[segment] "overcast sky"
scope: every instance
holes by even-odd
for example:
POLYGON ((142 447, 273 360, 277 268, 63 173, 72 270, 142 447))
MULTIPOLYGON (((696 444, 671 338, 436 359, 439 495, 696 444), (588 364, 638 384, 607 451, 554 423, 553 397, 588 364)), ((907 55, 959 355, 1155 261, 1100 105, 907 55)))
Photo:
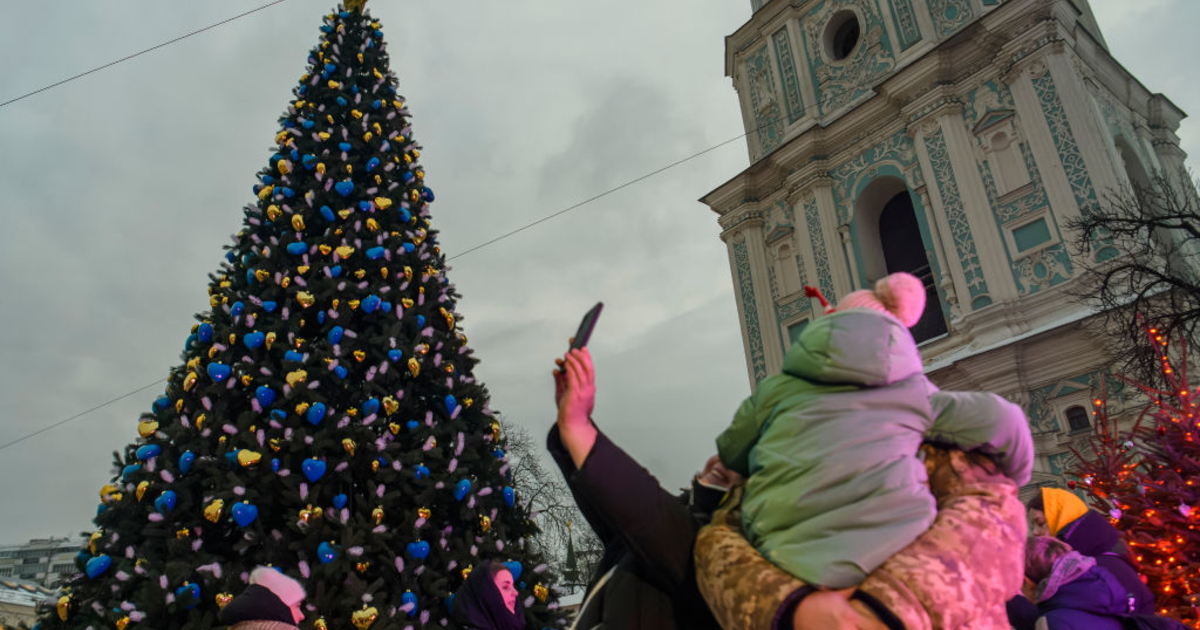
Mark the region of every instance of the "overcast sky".
MULTIPOLYGON (((207 274, 216 269, 261 168, 330 0, 293 0, 0 109, 0 444, 163 378, 176 362, 195 313, 207 308, 207 274)), ((374 0, 369 6, 380 19, 436 199, 433 222, 449 255, 743 133, 736 95, 723 73, 724 38, 750 17, 749 0, 612 0, 602 3, 523 0, 492 2, 374 0)), ((497 410, 541 437, 554 420, 550 369, 583 312, 599 299, 607 305, 591 345, 598 371, 597 422, 670 487, 680 486, 713 450, 713 439, 749 391, 727 257, 713 213, 695 200, 746 167, 745 143, 737 142, 452 263, 450 278, 464 295, 458 309, 497 410)), ((179 3, 127 0, 86 3, 0 1, 0 102, 263 4, 231 0, 179 3)), ((88 530, 100 488, 110 477, 111 452, 134 439, 137 418, 162 388, 157 386, 0 452, 0 544, 88 530)), ((1190 0, 1094 0, 1110 49, 1146 86, 1200 117, 1200 87, 1190 61, 1200 57, 1200 42, 1191 31, 1200 21, 1200 4, 1190 0)), ((1188 153, 1200 156, 1200 123, 1185 121, 1181 134, 1188 153)))

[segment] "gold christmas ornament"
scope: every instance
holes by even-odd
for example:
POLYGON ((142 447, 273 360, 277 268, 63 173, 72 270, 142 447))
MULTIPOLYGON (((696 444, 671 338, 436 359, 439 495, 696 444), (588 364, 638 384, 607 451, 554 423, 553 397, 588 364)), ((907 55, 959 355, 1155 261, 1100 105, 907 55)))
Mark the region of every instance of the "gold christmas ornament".
POLYGON ((418 509, 418 517, 428 520, 431 515, 431 510, 425 507, 423 507, 418 509))
POLYGON ((190 391, 195 385, 198 379, 198 376, 196 372, 189 372, 185 377, 182 384, 184 391, 190 391))
POLYGON ((464 399, 463 403, 465 407, 470 408, 473 404, 473 399, 468 397, 464 399))
POLYGON ((125 630, 131 621, 130 617, 125 616, 115 622, 115 626, 117 630, 125 630))
POLYGON ((461 574, 464 581, 467 579, 473 570, 473 565, 469 565, 462 569, 461 574))
POLYGON ((307 372, 304 370, 297 370, 286 374, 285 380, 289 386, 295 387, 296 383, 306 381, 307 377, 307 372))
POLYGON ((67 621, 69 616, 70 609, 69 611, 71 601, 69 595, 63 595, 58 600, 56 606, 57 614, 61 621, 67 621))
POLYGON ((370 562, 360 562, 356 563, 356 571, 360 573, 360 574, 364 574, 370 567, 370 562))
POLYGON ((122 499, 122 495, 117 486, 111 484, 107 484, 100 489, 100 496, 102 503, 107 504, 118 502, 122 499))
POLYGON ((222 499, 215 499, 206 506, 204 510, 204 515, 205 519, 213 523, 217 523, 220 519, 222 514, 224 503, 222 499))
POLYGON ((343 259, 345 259, 352 255, 355 251, 354 247, 347 245, 342 245, 335 249, 336 253, 343 259))
POLYGON ((278 452, 281 448, 281 442, 280 438, 271 438, 269 441, 269 445, 273 452, 278 452))
POLYGON ((361 350, 357 350, 352 353, 356 361, 360 362, 364 361, 366 357, 366 353, 361 350))
POLYGON ((277 333, 273 332, 270 332, 265 335, 265 346, 269 351, 277 338, 277 333))
POLYGON ((99 530, 90 534, 88 546, 90 551, 94 556, 96 553, 96 544, 102 536, 102 530, 99 530))
POLYGON ((352 457, 355 455, 356 449, 356 443, 353 439, 349 438, 344 438, 341 443, 345 451, 352 457))
POLYGON ((379 460, 378 459, 371 461, 371 467, 373 472, 378 472, 380 464, 379 460))
POLYGON ((479 526, 481 533, 486 533, 490 531, 491 525, 491 520, 489 516, 485 515, 479 515, 479 526))
MULTIPOLYGON (((338 211, 337 214, 343 219, 347 219, 353 214, 354 210, 351 208, 346 208, 338 211)), ((342 233, 340 227, 337 232, 338 234, 342 233)))
POLYGON ((250 374, 245 374, 241 376, 240 380, 243 386, 248 386, 253 382, 253 378, 250 374))
POLYGON ((270 276, 270 272, 260 269, 255 271, 255 278, 260 282, 265 282, 270 276))
POLYGON ((372 510, 372 517, 376 525, 381 524, 384 517, 384 511, 382 506, 378 506, 372 510))
POLYGON ((182 528, 176 532, 176 538, 181 540, 190 536, 190 530, 187 528, 182 528))
MULTIPOLYGON (((413 276, 413 269, 409 266, 405 266, 403 272, 406 280, 411 281, 413 276)), ((411 306, 411 300, 402 300, 402 302, 406 308, 411 306)))
MULTIPOLYGON (((382 400, 385 412, 389 416, 395 413, 399 407, 399 403, 393 396, 387 396, 382 400)), ((393 431, 394 434, 399 432, 397 431, 393 431)))
POLYGON ((364 269, 359 269, 354 272, 354 274, 355 278, 360 280, 364 278, 366 273, 364 269))
POLYGON ((313 626, 314 630, 327 630, 327 624, 323 618, 318 618, 313 622, 313 626))
POLYGON ((319 247, 319 251, 324 255, 330 255, 328 254, 334 250, 328 245, 326 244, 321 244, 319 247))
POLYGON ((138 501, 141 502, 149 485, 149 481, 142 481, 137 485, 135 493, 138 501))
POLYGON ((366 4, 368 0, 345 0, 345 6, 348 11, 352 11, 361 13, 366 4))
POLYGON ((303 231, 306 227, 302 216, 298 214, 293 214, 291 220, 292 227, 297 231, 303 231))
POLYGON ((243 450, 238 451, 237 458, 239 464, 243 467, 249 467, 258 463, 261 459, 261 454, 257 452, 243 449, 243 450))
POLYGON ((362 610, 354 612, 351 616, 351 621, 355 628, 359 630, 366 630, 374 624, 378 617, 378 610, 374 607, 369 607, 365 606, 362 610))
POLYGON ((307 274, 310 269, 310 265, 301 265, 297 267, 297 273, 301 275, 307 274))
POLYGON ((391 199, 383 196, 374 198, 374 202, 378 209, 382 210, 386 210, 391 207, 393 203, 391 199))
POLYGON ((304 415, 309 408, 309 404, 306 402, 300 402, 295 407, 295 411, 297 415, 304 415))
POLYGON ((420 372, 420 365, 418 361, 414 358, 410 357, 407 364, 410 372, 413 377, 417 377, 420 372))
POLYGON ((195 420, 195 426, 198 431, 203 431, 203 426, 206 420, 206 414, 199 414, 195 420))
POLYGON ((547 587, 539 583, 534 586, 533 589, 534 596, 539 600, 537 601, 544 603, 547 598, 549 593, 547 587))
POLYGON ((284 276, 279 283, 281 287, 286 289, 290 286, 291 282, 291 278, 287 276, 284 276))
POLYGON ((402 427, 397 423, 389 423, 388 426, 389 431, 394 435, 398 435, 402 427))
POLYGON ((214 599, 219 609, 223 609, 227 605, 228 605, 233 598, 232 594, 226 592, 222 592, 217 594, 214 599))
POLYGON ((439 311, 446 321, 449 330, 453 330, 455 326, 455 317, 448 311, 443 307, 439 307, 439 311))
POLYGON ((354 299, 347 301, 348 306, 353 310, 358 308, 359 304, 360 304, 360 300, 354 299))
POLYGON ((302 306, 306 308, 311 306, 315 303, 315 299, 314 295, 310 293, 305 291, 297 292, 297 300, 302 306))
POLYGON ((373 218, 368 218, 365 223, 370 232, 375 232, 379 230, 379 225, 377 221, 373 218))
POLYGON ((137 428, 139 435, 143 438, 149 438, 156 432, 159 426, 158 422, 151 420, 145 420, 138 423, 137 428))

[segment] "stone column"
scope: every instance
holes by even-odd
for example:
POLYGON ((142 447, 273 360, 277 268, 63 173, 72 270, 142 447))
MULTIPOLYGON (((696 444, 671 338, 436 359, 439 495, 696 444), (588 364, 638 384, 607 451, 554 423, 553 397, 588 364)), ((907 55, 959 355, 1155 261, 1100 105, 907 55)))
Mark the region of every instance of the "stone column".
POLYGON ((764 214, 756 208, 743 207, 722 218, 722 225, 727 228, 720 236, 727 244, 735 288, 736 299, 747 357, 751 387, 755 388, 763 378, 780 370, 782 365, 782 344, 769 285, 768 270, 769 263, 763 238, 764 214))

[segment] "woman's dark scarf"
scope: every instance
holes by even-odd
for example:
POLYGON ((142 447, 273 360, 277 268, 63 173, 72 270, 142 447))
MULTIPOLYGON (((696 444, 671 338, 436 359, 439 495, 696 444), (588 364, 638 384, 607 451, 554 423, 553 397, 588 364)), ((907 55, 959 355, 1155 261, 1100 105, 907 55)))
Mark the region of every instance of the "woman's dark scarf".
POLYGON ((519 596, 513 613, 509 612, 497 587, 488 564, 483 564, 472 570, 467 580, 455 595, 451 607, 451 622, 464 630, 524 630, 526 627, 522 605, 519 596))

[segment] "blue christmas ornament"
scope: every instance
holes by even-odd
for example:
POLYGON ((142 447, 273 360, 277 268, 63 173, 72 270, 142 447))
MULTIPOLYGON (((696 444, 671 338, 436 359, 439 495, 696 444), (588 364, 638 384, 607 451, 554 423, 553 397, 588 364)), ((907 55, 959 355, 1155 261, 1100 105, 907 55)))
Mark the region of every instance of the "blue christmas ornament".
POLYGON ((286 412, 281 409, 272 409, 270 412, 270 417, 277 421, 282 421, 286 419, 286 412))
POLYGON ((380 309, 386 313, 390 313, 392 311, 393 305, 390 301, 381 301, 380 309))
POLYGON ((345 379, 348 374, 348 369, 342 365, 338 365, 334 370, 335 375, 341 379, 345 379))
POLYGON ((292 149, 289 154, 292 160, 299 160, 300 156, 298 150, 294 149, 292 149))
POLYGON ((161 452, 161 446, 154 444, 148 444, 140 447, 136 450, 136 456, 138 460, 145 461, 157 457, 161 452))
POLYGON ((419 479, 424 478, 428 478, 430 475, 430 469, 423 464, 419 464, 415 469, 415 476, 419 479))
POLYGON ((302 164, 306 170, 314 170, 318 160, 317 156, 310 154, 305 154, 301 159, 302 164))
POLYGON ((230 312, 231 316, 236 317, 242 313, 244 309, 244 303, 240 301, 235 301, 231 306, 230 312))
POLYGON ((211 343, 213 336, 213 326, 206 322, 200 324, 197 329, 197 339, 202 343, 211 343))
POLYGON ((415 174, 410 171, 406 171, 402 173, 402 178, 405 184, 411 184, 415 179, 415 174))
POLYGON ((161 513, 165 513, 170 511, 175 507, 177 500, 176 493, 171 490, 166 490, 155 499, 154 504, 156 510, 161 513))
POLYGON ((382 100, 378 99, 377 99, 372 102, 372 105, 371 105, 373 109, 380 109, 382 106, 382 100))
POLYGON ((277 302, 267 300, 269 301, 263 301, 262 306, 263 310, 268 313, 274 312, 278 306, 277 302))
POLYGON ((263 385, 258 387, 255 392, 255 396, 260 405, 264 407, 268 407, 272 405, 276 398, 276 392, 271 387, 263 385))
POLYGON ((430 188, 426 187, 422 189, 420 196, 423 200, 430 203, 434 201, 435 197, 433 192, 430 188))
POLYGON ((406 426, 410 431, 416 429, 421 424, 416 420, 411 419, 406 422, 406 426))
POLYGON ((174 591, 177 599, 180 603, 184 603, 184 609, 189 610, 194 609, 199 602, 201 592, 199 584, 191 583, 185 586, 181 586, 174 591))
POLYGON ((340 493, 333 498, 333 506, 337 509, 342 509, 346 506, 348 499, 347 495, 343 493, 340 493))
POLYGON ((321 31, 328 34, 328 33, 332 33, 334 29, 329 25, 322 25, 320 28, 321 31))
POLYGON ((401 207, 399 210, 400 218, 402 223, 408 223, 412 220, 412 216, 408 209, 401 207))
POLYGON ((471 482, 467 479, 462 479, 455 485, 454 495, 455 499, 460 501, 467 496, 471 488, 471 482))
POLYGON ((502 494, 506 505, 510 508, 514 506, 515 498, 515 492, 513 488, 506 486, 503 490, 502 494))
POLYGON ((297 242, 289 243, 286 248, 287 253, 296 256, 302 255, 306 253, 308 249, 307 244, 303 241, 299 241, 297 242))
POLYGON ((101 503, 97 507, 96 515, 98 516, 106 511, 108 507, 106 504, 101 503))
POLYGON ((334 187, 336 192, 343 197, 346 197, 353 193, 354 189, 353 183, 349 181, 344 180, 336 183, 334 187))
POLYGON ((288 187, 283 187, 279 189, 279 193, 285 198, 292 198, 295 196, 295 192, 292 188, 288 187))
POLYGON ((340 326, 333 326, 327 334, 327 339, 330 344, 338 344, 344 336, 344 328, 340 326))
POLYGON ((376 157, 372 157, 368 162, 366 166, 366 171, 370 172, 379 167, 381 161, 376 157))
POLYGON ((424 316, 422 315, 417 315, 416 319, 419 328, 424 328, 426 320, 424 316))
POLYGON ((324 67, 324 70, 329 73, 330 73, 334 72, 337 68, 337 66, 331 63, 326 63, 324 67))
POLYGON ((230 366, 219 363, 209 363, 206 369, 208 376, 215 382, 221 382, 230 376, 232 370, 230 366))
POLYGON ((351 86, 351 90, 350 90, 352 94, 357 94, 359 93, 359 89, 357 85, 356 84, 351 86))
POLYGON ((264 184, 269 185, 274 185, 275 181, 274 177, 268 174, 261 175, 261 180, 264 184))
POLYGON ((257 280, 255 273, 255 268, 249 268, 246 273, 246 284, 250 285, 254 284, 257 280))
POLYGON ((225 256, 226 260, 230 263, 233 263, 235 258, 232 251, 228 251, 225 256))
POLYGON ((325 321, 325 315, 326 317, 325 311, 319 311, 318 314, 318 323, 322 325, 325 321))
POLYGON ((307 459, 302 464, 302 471, 305 477, 311 482, 316 482, 325 474, 327 467, 326 462, 316 459, 307 459))
POLYGON ((408 617, 414 617, 418 611, 418 597, 410 591, 406 591, 401 597, 402 606, 411 604, 411 608, 407 612, 408 617))
POLYGON ((311 130, 315 126, 315 122, 309 119, 305 119, 301 121, 301 125, 306 129, 311 130))
POLYGON ((306 420, 311 424, 315 426, 319 424, 323 419, 326 413, 326 406, 322 403, 318 402, 311 405, 306 413, 306 420))
POLYGON ((376 414, 380 406, 380 401, 375 398, 370 398, 362 405, 362 412, 364 416, 368 416, 376 414))
POLYGON ((369 295, 360 302, 360 307, 364 313, 371 313, 377 309, 381 301, 379 297, 375 295, 369 295))
POLYGON ((388 351, 388 359, 393 362, 397 362, 401 360, 403 356, 403 352, 398 349, 393 349, 388 351))
POLYGON ((493 452, 493 456, 497 459, 503 459, 505 456, 505 451, 501 448, 497 447, 493 452))
POLYGON ((452 413, 457 406, 456 398, 452 395, 447 395, 444 400, 444 403, 448 413, 452 413))
POLYGON ((181 454, 178 463, 178 469, 182 475, 186 475, 191 469, 195 460, 195 454, 191 451, 186 451, 181 454))
POLYGON ((337 551, 334 545, 333 545, 328 542, 323 542, 318 545, 317 554, 318 560, 323 564, 327 564, 333 562, 337 557, 337 551))
POLYGON ((518 580, 523 570, 522 564, 518 561, 507 561, 502 563, 509 571, 512 575, 514 582, 518 580))
POLYGON ((335 278, 340 277, 343 271, 342 265, 336 265, 330 268, 330 273, 331 277, 335 278))
POLYGON ((271 466, 272 472, 278 472, 280 468, 280 460, 277 458, 272 458, 271 462, 271 466))
POLYGON ((339 96, 337 99, 337 103, 342 107, 346 107, 348 105, 348 101, 343 97, 339 96))
POLYGON ((197 334, 190 334, 185 340, 185 352, 190 351, 191 347, 198 341, 197 334))
POLYGON ((358 204, 360 211, 365 212, 370 212, 372 208, 372 202, 367 201, 359 201, 358 204))
POLYGON ((321 215, 326 221, 331 223, 335 221, 335 215, 330 207, 326 205, 322 205, 319 211, 321 215))
POLYGON ((122 481, 129 481, 131 477, 142 469, 141 464, 135 464, 137 463, 124 466, 122 470, 122 481))
POLYGON ((262 346, 265 341, 265 334, 261 332, 256 331, 247 334, 243 336, 243 343, 247 348, 252 350, 262 346))
POLYGON ((372 260, 376 260, 381 258, 385 255, 386 249, 382 246, 376 246, 366 250, 366 255, 368 259, 372 260))
POLYGON ((224 456, 229 464, 232 466, 237 466, 238 462, 237 457, 238 453, 241 449, 235 448, 225 454, 224 456))
POLYGON ((258 517, 258 509, 255 505, 245 502, 238 503, 233 506, 231 511, 233 519, 240 527, 245 527, 252 523, 258 517))
POLYGON ((406 253, 412 253, 415 249, 415 245, 410 242, 406 242, 402 245, 406 253))
POLYGON ((86 562, 85 569, 85 573, 89 579, 94 579, 106 572, 113 562, 107 554, 102 554, 91 558, 86 562))
MULTIPOLYGON (((341 152, 348 152, 351 150, 352 146, 349 142, 342 142, 338 145, 341 152)), ((341 192, 340 190, 337 192, 341 192)))
POLYGON ((430 544, 424 540, 406 544, 406 552, 413 558, 422 560, 429 556, 430 549, 430 544))
POLYGON ((284 355, 284 361, 291 362, 303 362, 303 354, 299 352, 292 350, 287 350, 284 355))

